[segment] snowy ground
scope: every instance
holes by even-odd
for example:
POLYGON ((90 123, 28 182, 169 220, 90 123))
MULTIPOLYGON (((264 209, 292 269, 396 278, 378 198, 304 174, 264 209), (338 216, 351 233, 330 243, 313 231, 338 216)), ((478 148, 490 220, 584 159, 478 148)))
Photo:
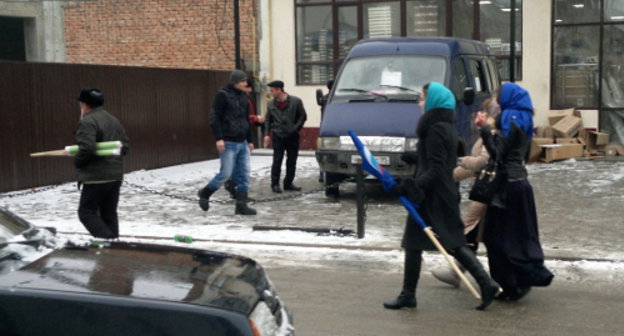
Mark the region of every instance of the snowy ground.
MULTIPOLYGON (((380 187, 374 184, 367 185, 368 203, 365 238, 325 236, 299 231, 253 231, 255 225, 342 229, 356 230, 354 184, 344 185, 341 200, 327 199, 322 192, 312 192, 294 197, 297 193, 274 194, 269 190, 271 156, 252 155, 250 196, 260 201, 252 206, 258 210, 257 216, 234 216, 234 206, 224 189, 216 193, 209 213, 201 211, 194 200, 197 191, 218 171, 219 163, 213 160, 148 171, 135 171, 125 176, 127 182, 165 193, 191 198, 184 200, 149 193, 124 184, 119 207, 121 240, 136 240, 166 244, 178 244, 171 239, 176 233, 194 237, 193 247, 220 250, 249 256, 270 267, 284 267, 304 264, 310 267, 329 267, 343 263, 359 263, 382 270, 400 271, 403 257, 399 247, 405 215, 400 205, 383 193, 380 187)), ((612 280, 624 278, 624 253, 621 249, 621 240, 624 236, 624 212, 622 208, 624 197, 624 165, 620 162, 586 162, 572 160, 558 163, 533 165, 529 168, 538 206, 542 242, 548 259, 547 265, 563 278, 612 280)), ((63 237, 86 237, 86 231, 78 219, 76 212, 80 194, 74 184, 67 184, 51 190, 10 198, 0 196, 0 206, 6 207, 36 225, 57 227, 63 237)), ((296 183, 306 191, 319 190, 317 163, 312 155, 299 157, 296 183)), ((436 253, 429 253, 426 267, 436 267, 445 261, 436 253)), ((463 193, 467 191, 468 184, 462 184, 463 193)), ((469 204, 464 200, 462 208, 469 204)))

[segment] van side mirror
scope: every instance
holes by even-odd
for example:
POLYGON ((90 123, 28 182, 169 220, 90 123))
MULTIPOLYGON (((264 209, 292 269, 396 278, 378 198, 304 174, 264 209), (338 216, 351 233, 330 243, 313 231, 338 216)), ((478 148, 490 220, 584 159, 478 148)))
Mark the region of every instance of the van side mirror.
POLYGON ((332 79, 333 80, 328 80, 327 85, 326 83, 326 87, 329 88, 327 89, 331 91, 331 90, 334 84, 334 80, 332 79))
POLYGON ((316 92, 316 100, 318 105, 320 106, 324 106, 327 100, 327 99, 324 95, 322 89, 317 89, 316 92))
POLYGON ((474 103, 475 99, 475 92, 474 88, 470 87, 466 87, 464 90, 464 94, 463 99, 465 105, 471 105, 474 103))

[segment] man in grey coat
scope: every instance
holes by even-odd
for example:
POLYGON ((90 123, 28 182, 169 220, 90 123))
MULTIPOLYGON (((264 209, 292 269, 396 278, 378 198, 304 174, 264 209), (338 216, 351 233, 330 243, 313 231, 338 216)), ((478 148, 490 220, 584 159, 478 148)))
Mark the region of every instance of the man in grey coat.
POLYGON ((79 148, 74 161, 77 172, 79 185, 83 185, 78 212, 79 217, 84 226, 94 237, 111 239, 119 237, 117 210, 121 183, 123 179, 124 168, 122 155, 127 154, 129 141, 124 129, 118 119, 102 108, 104 97, 101 91, 97 89, 83 89, 78 98, 81 114, 75 133, 75 141, 79 148), (122 142, 121 155, 101 156, 96 156, 96 143, 106 141, 118 141, 122 142))
POLYGON ((278 79, 269 83, 270 94, 274 99, 269 102, 267 108, 267 114, 265 124, 265 134, 264 141, 268 146, 272 141, 273 149, 273 160, 271 172, 271 188, 273 192, 280 193, 281 191, 279 184, 282 163, 285 151, 287 155, 286 166, 286 175, 284 179, 284 190, 297 191, 302 189, 293 184, 294 179, 299 148, 299 131, 302 129, 307 117, 302 101, 297 97, 287 94, 284 90, 284 83, 278 79))

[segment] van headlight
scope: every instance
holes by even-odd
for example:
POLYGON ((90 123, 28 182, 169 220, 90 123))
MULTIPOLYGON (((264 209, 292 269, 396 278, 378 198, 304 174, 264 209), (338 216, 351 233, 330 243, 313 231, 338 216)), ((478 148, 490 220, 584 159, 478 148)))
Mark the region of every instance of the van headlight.
POLYGON ((319 137, 318 140, 319 138, 318 148, 324 150, 339 150, 340 148, 340 138, 338 137, 319 137))
POLYGON ((417 151, 418 138, 407 138, 406 140, 405 147, 405 151, 409 152, 412 151, 417 151))

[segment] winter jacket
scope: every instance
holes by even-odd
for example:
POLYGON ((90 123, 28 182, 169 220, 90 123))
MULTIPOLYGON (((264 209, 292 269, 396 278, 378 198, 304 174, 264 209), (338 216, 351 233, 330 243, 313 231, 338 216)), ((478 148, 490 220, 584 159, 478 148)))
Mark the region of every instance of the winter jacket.
MULTIPOLYGON (((453 94, 440 83, 431 83, 428 90, 426 105, 426 111, 419 121, 416 131, 419 138, 417 150, 418 160, 418 166, 414 177, 406 179, 402 183, 403 187, 421 191, 413 194, 423 194, 423 199, 411 199, 420 205, 419 212, 426 224, 432 227, 433 231, 437 234, 442 245, 447 249, 453 249, 465 244, 464 227, 460 217, 459 202, 459 192, 456 184, 453 179, 453 173, 457 160, 457 142, 458 136, 454 125, 455 115, 455 102, 453 94)), ((408 249, 416 249, 435 250, 435 247, 420 227, 412 218, 408 217, 401 247, 408 249)))
POLYGON ((528 154, 530 146, 530 142, 533 132, 533 109, 528 92, 514 83, 507 83, 502 86, 499 101, 502 112, 497 118, 496 123, 497 132, 493 136, 487 128, 482 129, 482 137, 485 145, 491 155, 502 163, 503 167, 502 172, 506 175, 508 180, 516 180, 526 178, 527 174, 525 164, 528 154))
POLYGON ((487 163, 489 159, 489 154, 487 150, 483 144, 483 141, 480 137, 475 143, 472 148, 470 156, 463 157, 460 165, 456 167, 453 171, 453 175, 454 181, 458 182, 468 178, 474 177, 476 172, 480 171, 487 163))
POLYGON ((220 140, 236 142, 242 142, 246 140, 251 144, 253 140, 249 119, 249 97, 243 92, 236 89, 231 83, 229 85, 219 90, 216 95, 210 115, 209 120, 215 140, 220 140))
POLYGON ((267 106, 267 114, 265 124, 265 134, 268 135, 273 131, 273 135, 282 138, 290 137, 298 133, 302 129, 304 124, 307 119, 307 115, 302 102, 298 97, 294 96, 288 95, 286 99, 286 103, 284 108, 279 108, 276 98, 270 101, 267 106))
POLYGON ((106 141, 122 141, 121 155, 126 155, 129 148, 129 140, 122 125, 119 120, 101 107, 96 107, 79 121, 75 133, 75 141, 79 148, 74 161, 77 171, 78 177, 78 181, 84 182, 105 181, 122 181, 124 169, 122 156, 96 156, 96 143, 106 141))

